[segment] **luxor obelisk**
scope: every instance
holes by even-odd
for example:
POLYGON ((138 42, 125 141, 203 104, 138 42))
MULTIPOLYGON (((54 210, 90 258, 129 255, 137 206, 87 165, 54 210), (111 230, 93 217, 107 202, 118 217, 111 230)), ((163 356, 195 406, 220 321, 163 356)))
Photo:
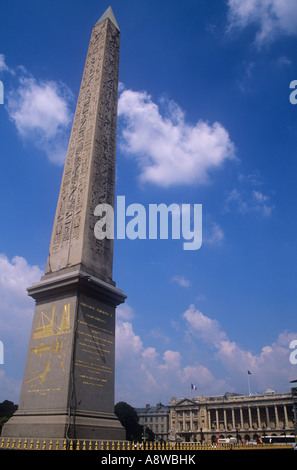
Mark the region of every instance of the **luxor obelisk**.
POLYGON ((96 24, 92 32, 70 137, 56 212, 45 275, 27 291, 35 299, 36 303, 19 405, 18 410, 2 429, 2 436, 21 437, 89 439, 125 439, 125 432, 114 414, 115 326, 115 316, 116 306, 125 301, 125 297, 112 280, 113 254, 113 241, 109 239, 98 240, 94 234, 95 217, 93 212, 99 203, 114 205, 119 55, 120 31, 110 6, 96 24))

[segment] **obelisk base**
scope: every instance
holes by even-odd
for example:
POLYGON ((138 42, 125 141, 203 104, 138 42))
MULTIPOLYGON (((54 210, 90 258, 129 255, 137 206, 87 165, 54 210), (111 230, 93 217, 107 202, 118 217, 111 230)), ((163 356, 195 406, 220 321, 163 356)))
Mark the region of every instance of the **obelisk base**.
POLYGON ((10 420, 5 425, 2 430, 1 437, 14 438, 56 439, 87 440, 103 440, 122 441, 126 439, 126 432, 115 415, 109 414, 104 415, 96 414, 90 415, 89 413, 85 414, 81 412, 73 416, 69 416, 65 413, 55 412, 33 414, 31 410, 27 415, 25 412, 16 412, 10 420))
POLYGON ((28 294, 35 299, 36 303, 18 411, 13 416, 2 428, 2 437, 21 438, 33 438, 125 440, 125 431, 114 413, 115 332, 115 318, 116 306, 125 301, 125 296, 118 288, 82 271, 59 273, 53 276, 44 276, 42 280, 28 289, 28 294))

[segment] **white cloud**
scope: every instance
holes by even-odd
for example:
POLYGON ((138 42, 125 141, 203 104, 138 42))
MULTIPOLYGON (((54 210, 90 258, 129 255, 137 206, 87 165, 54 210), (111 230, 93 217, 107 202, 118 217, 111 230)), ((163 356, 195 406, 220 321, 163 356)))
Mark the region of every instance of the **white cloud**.
POLYGON ((256 43, 260 46, 273 40, 280 35, 295 35, 297 30, 297 4, 295 0, 228 0, 229 14, 229 30, 236 28, 244 28, 251 24, 257 25, 258 29, 256 36, 256 43))
POLYGON ((244 349, 234 341, 230 341, 226 333, 221 327, 217 321, 208 317, 191 305, 183 315, 187 323, 187 331, 188 335, 201 339, 216 349, 215 358, 223 367, 229 377, 229 381, 235 384, 240 384, 240 377, 244 376, 247 370, 252 371, 253 379, 253 385, 256 389, 263 391, 268 388, 275 388, 279 387, 285 390, 289 387, 289 380, 294 374, 294 368, 289 361, 289 345, 291 340, 296 339, 297 333, 285 331, 280 333, 274 344, 264 346, 258 354, 252 352, 244 349))
POLYGON ((118 109, 119 116, 122 120, 121 148, 137 160, 140 170, 140 181, 148 182, 165 187, 183 184, 205 184, 209 182, 211 170, 220 168, 226 160, 234 158, 234 146, 225 128, 218 121, 211 125, 201 120, 194 125, 186 123, 184 113, 180 107, 172 101, 162 100, 161 104, 165 111, 162 115, 159 107, 146 92, 137 92, 130 90, 124 90, 120 95, 118 109))
POLYGON ((222 331, 218 322, 214 319, 212 319, 206 316, 200 311, 193 306, 195 305, 190 305, 190 307, 184 312, 183 317, 186 321, 188 325, 192 328, 195 334, 211 345, 216 347, 220 347, 222 341, 226 340, 226 334, 222 331))
POLYGON ((135 357, 141 353, 143 349, 143 345, 142 341, 139 336, 134 333, 132 323, 127 321, 118 321, 116 328, 116 357, 118 360, 122 360, 124 356, 128 362, 133 361, 135 357))
POLYGON ((259 211, 265 216, 270 216, 273 209, 273 207, 270 202, 270 197, 266 195, 259 191, 254 190, 252 194, 253 195, 253 199, 255 203, 255 209, 259 211))
POLYGON ((223 231, 217 223, 213 223, 209 234, 208 236, 204 237, 203 243, 205 243, 211 245, 220 245, 223 240, 224 240, 225 236, 223 231))
POLYGON ((287 66, 291 65, 293 61, 289 58, 286 56, 280 56, 277 60, 277 65, 281 67, 286 66, 287 66))
POLYGON ((26 289, 35 282, 40 279, 42 272, 38 266, 30 266, 26 260, 22 257, 18 256, 13 257, 11 261, 3 254, 0 254, 0 286, 1 308, 1 317, 0 319, 1 333, 8 331, 13 335, 23 330, 29 319, 29 323, 33 316, 33 312, 32 307, 34 303, 32 299, 28 297, 26 289))
POLYGON ((118 320, 117 324, 116 357, 116 400, 126 400, 134 406, 141 406, 145 403, 161 399, 165 401, 172 396, 187 396, 191 382, 198 386, 198 394, 222 394, 228 391, 235 391, 248 394, 247 383, 247 370, 252 371, 251 382, 251 390, 263 392, 268 388, 274 388, 279 391, 288 390, 290 377, 294 376, 294 366, 289 363, 289 345, 292 339, 296 339, 297 333, 283 331, 271 345, 266 345, 257 353, 244 349, 235 341, 230 340, 218 321, 202 313, 192 305, 181 315, 184 322, 180 327, 186 334, 186 346, 180 342, 178 348, 167 349, 163 342, 164 352, 151 346, 146 347, 143 340, 135 333, 132 323, 118 320), (203 361, 206 360, 206 354, 210 354, 212 367, 218 371, 213 373, 203 361), (202 361, 195 347, 201 348, 201 340, 204 352, 202 361))
POLYGON ((0 296, 1 300, 0 313, 0 339, 3 343, 4 347, 4 364, 1 368, 0 373, 0 389, 1 393, 0 400, 5 399, 10 399, 17 402, 18 401, 21 384, 21 378, 19 374, 23 372, 24 362, 28 344, 31 327, 34 311, 34 302, 32 298, 27 295, 26 289, 35 282, 40 280, 42 273, 38 266, 32 266, 22 257, 16 256, 9 260, 4 254, 0 254, 0 296))
POLYGON ((9 400, 15 402, 13 403, 18 403, 18 401, 21 385, 21 380, 17 380, 11 376, 7 376, 6 372, 5 371, 0 369, 0 384, 1 392, 0 401, 9 400))
POLYGON ((120 320, 124 321, 131 320, 133 319, 134 315, 133 309, 126 303, 122 304, 117 308, 116 313, 117 319, 120 320))
POLYGON ((183 276, 174 276, 172 279, 173 282, 175 282, 182 287, 189 287, 191 284, 191 282, 183 276))
POLYGON ((118 319, 116 327, 116 401, 124 400, 135 406, 143 406, 144 403, 162 400, 166 401, 174 395, 181 396, 185 396, 190 390, 190 384, 194 381, 199 381, 200 391, 208 389, 210 393, 221 393, 226 390, 226 384, 224 380, 217 380, 206 367, 200 364, 194 359, 191 364, 183 365, 184 359, 180 350, 168 349, 161 353, 154 347, 150 346, 146 347, 140 337, 135 333, 131 322, 124 322, 118 319))
POLYGON ((228 195, 225 202, 224 210, 228 212, 233 208, 237 211, 242 214, 253 212, 256 212, 265 217, 269 217, 273 211, 274 207, 269 196, 265 194, 261 191, 253 190, 246 190, 234 188, 228 195))
POLYGON ((70 104, 72 100, 72 95, 70 91, 64 84, 51 81, 39 81, 28 75, 24 68, 18 68, 23 73, 18 76, 18 84, 16 88, 8 93, 8 99, 7 110, 19 133, 22 138, 33 143, 38 148, 46 153, 50 161, 59 165, 63 164, 65 159, 68 141, 69 124, 71 123, 72 115, 70 109, 70 104))
POLYGON ((10 70, 5 61, 5 55, 1 53, 0 54, 0 73, 5 72, 11 71, 10 70))

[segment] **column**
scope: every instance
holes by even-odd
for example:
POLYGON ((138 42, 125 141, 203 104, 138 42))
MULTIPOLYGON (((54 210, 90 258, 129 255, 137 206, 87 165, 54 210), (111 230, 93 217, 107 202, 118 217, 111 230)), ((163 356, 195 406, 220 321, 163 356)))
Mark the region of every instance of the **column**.
POLYGON ((243 420, 243 414, 242 407, 240 407, 240 417, 241 429, 244 429, 243 420))
POLYGON ((258 405, 257 408, 257 414, 258 428, 261 428, 261 422, 260 409, 258 405))
POLYGON ((251 409, 252 408, 248 407, 248 414, 249 424, 249 428, 252 428, 252 420, 251 413, 251 409))
POLYGON ((232 428, 235 429, 235 419, 234 408, 231 409, 232 419, 232 428))
POLYGON ((224 423, 224 427, 227 431, 227 420, 226 409, 223 409, 224 423))
POLYGON ((274 406, 275 414, 276 428, 280 427, 279 426, 279 419, 278 414, 277 405, 274 406))
POLYGON ((284 409, 284 423, 286 429, 288 426, 288 420, 287 409, 286 405, 283 405, 284 409))
POLYGON ((215 410, 216 416, 216 429, 219 430, 219 416, 218 409, 215 410))
POLYGON ((265 427, 270 428, 270 422, 269 411, 268 406, 264 407, 266 408, 266 412, 267 426, 265 427))
POLYGON ((208 428, 211 432, 212 427, 211 426, 211 415, 210 410, 207 410, 207 416, 208 428))

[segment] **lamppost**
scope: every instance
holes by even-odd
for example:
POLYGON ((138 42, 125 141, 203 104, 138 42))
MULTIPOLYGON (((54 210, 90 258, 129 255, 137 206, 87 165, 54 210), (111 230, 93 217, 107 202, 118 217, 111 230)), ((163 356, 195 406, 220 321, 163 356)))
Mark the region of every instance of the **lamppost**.
POLYGON ((239 424, 236 424, 235 428, 236 426, 236 435, 237 443, 239 443, 240 437, 238 429, 239 429, 239 424))
POLYGON ((202 445, 204 438, 203 428, 201 426, 200 429, 200 439, 201 445, 202 445))
POLYGON ((143 432, 142 437, 143 444, 144 446, 147 439, 147 435, 146 432, 147 428, 144 424, 143 428, 143 432))

